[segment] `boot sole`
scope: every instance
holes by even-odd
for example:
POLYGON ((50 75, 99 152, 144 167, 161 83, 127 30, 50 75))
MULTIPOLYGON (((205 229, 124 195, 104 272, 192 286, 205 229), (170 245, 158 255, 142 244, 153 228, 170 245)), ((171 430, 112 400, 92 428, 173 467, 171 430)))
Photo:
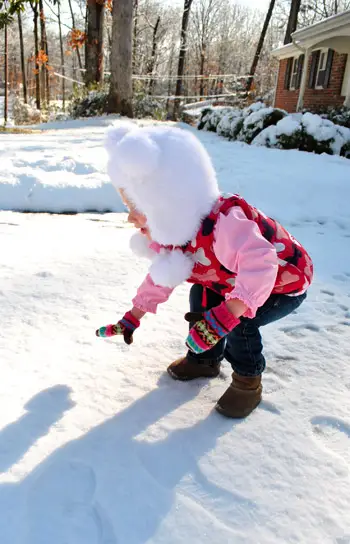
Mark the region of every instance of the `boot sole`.
POLYGON ((170 368, 167 368, 167 371, 170 376, 175 380, 180 381, 191 381, 197 379, 211 379, 215 378, 219 376, 219 372, 217 375, 209 376, 190 376, 192 377, 184 376, 179 376, 173 372, 170 368))
POLYGON ((182 376, 181 377, 177 375, 169 368, 168 367, 167 371, 170 376, 175 380, 180 381, 189 381, 193 379, 195 378, 193 378, 182 376))
POLYGON ((239 415, 233 415, 228 412, 218 404, 215 405, 215 410, 222 415, 227 418, 234 419, 243 419, 247 417, 258 407, 262 400, 261 398, 255 405, 255 406, 248 411, 247 412, 243 412, 239 415))

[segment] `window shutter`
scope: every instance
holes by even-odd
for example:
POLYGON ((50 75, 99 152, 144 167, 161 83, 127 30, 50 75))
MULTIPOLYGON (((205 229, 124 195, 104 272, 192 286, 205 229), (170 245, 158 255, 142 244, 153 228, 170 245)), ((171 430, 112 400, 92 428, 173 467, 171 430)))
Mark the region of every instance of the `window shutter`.
POLYGON ((289 89, 291 76, 293 63, 293 57, 289 58, 288 58, 286 70, 285 74, 284 89, 289 89))
POLYGON ((301 82, 304 64, 305 56, 303 53, 299 58, 298 64, 298 68, 296 85, 296 89, 300 89, 301 82))
POLYGON ((325 88, 329 87, 331 74, 333 61, 334 54, 334 50, 330 49, 329 49, 327 58, 327 62, 326 66, 324 83, 323 84, 323 88, 325 88))
POLYGON ((311 63, 309 77, 308 88, 312 89, 313 88, 315 87, 315 83, 318 65, 320 54, 320 50, 313 52, 311 56, 311 63))

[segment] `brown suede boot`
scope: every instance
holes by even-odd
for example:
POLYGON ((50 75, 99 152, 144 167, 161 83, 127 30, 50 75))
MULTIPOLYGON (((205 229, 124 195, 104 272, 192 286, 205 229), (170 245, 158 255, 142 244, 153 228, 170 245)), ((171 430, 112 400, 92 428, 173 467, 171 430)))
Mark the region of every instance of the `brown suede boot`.
POLYGON ((232 383, 217 403, 215 409, 221 414, 230 418, 243 418, 249 415, 259 404, 262 398, 262 393, 261 376, 251 377, 246 377, 233 373, 232 376, 232 383))
POLYGON ((199 359, 198 361, 189 357, 185 357, 177 360, 170 364, 167 370, 171 377, 176 380, 187 381, 203 377, 211 378, 219 376, 220 368, 220 362, 208 359, 199 359))

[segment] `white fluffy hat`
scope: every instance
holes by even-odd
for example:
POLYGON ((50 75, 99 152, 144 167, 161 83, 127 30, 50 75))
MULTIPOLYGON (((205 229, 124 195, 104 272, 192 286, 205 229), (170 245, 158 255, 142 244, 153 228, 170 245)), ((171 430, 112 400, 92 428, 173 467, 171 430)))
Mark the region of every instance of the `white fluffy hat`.
POLYGON ((109 157, 108 173, 113 184, 118 188, 123 188, 128 196, 139 210, 146 215, 152 239, 162 245, 182 246, 194 238, 204 217, 208 215, 219 195, 217 179, 210 157, 201 143, 190 131, 166 125, 141 127, 131 122, 121 121, 114 124, 107 132, 106 145, 109 157))

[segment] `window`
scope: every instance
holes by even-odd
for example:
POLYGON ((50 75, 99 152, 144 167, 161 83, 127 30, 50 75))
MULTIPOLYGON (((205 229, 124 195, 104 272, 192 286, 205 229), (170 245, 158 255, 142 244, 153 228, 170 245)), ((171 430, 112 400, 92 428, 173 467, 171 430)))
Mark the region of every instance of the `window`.
POLYGON ((298 88, 298 78, 299 68, 300 58, 302 57, 295 57, 293 60, 291 75, 290 86, 290 90, 294 90, 298 88))
POLYGON ((288 59, 286 70, 285 79, 285 83, 284 88, 287 90, 295 90, 300 88, 304 62, 304 54, 296 57, 292 57, 288 59))
POLYGON ((350 90, 350 55, 348 55, 347 60, 346 68, 345 69, 342 87, 341 96, 347 97, 347 95, 350 90))
POLYGON ((323 89, 325 84, 327 67, 328 49, 321 49, 320 52, 319 57, 319 61, 316 76, 315 89, 323 89))
POLYGON ((330 49, 321 49, 313 52, 311 56, 311 60, 309 78, 309 85, 308 85, 310 89, 325 89, 329 86, 331 79, 332 67, 334 54, 334 50, 330 49))

